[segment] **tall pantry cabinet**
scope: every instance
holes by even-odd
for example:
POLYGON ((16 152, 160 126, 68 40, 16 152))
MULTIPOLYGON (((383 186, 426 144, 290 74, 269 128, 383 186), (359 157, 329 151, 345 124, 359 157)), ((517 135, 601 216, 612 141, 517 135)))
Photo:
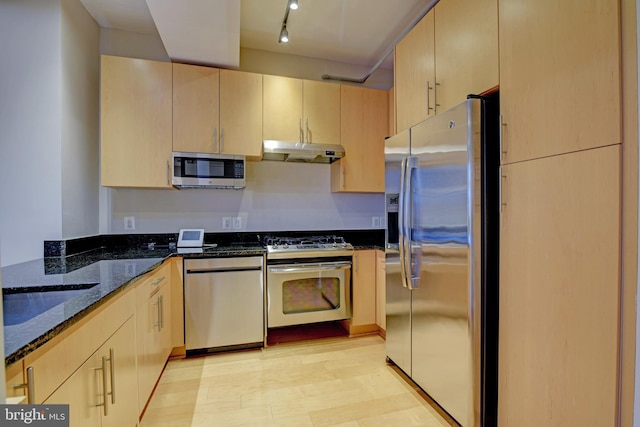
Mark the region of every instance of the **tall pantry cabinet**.
POLYGON ((617 424, 620 297, 621 133, 620 44, 619 1, 611 0, 594 2, 542 0, 499 0, 500 58, 500 96, 502 120, 502 184, 499 367, 499 426, 555 426, 578 425, 613 426, 617 424))

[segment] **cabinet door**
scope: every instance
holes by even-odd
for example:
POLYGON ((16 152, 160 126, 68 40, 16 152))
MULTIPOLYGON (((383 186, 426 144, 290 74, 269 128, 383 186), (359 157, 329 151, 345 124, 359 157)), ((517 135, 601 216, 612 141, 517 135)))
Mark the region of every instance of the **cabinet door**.
POLYGON ((619 2, 615 0, 590 1, 520 0, 499 0, 500 48, 500 101, 504 125, 503 138, 504 162, 509 163, 617 143, 621 142, 620 47, 619 2))
POLYGON ((104 403, 102 361, 95 352, 86 362, 82 364, 78 370, 73 373, 43 404, 69 404, 69 423, 70 427, 100 427, 102 415, 104 408, 100 405, 104 403))
POLYGON ((435 61, 437 86, 435 94, 436 112, 442 112, 464 101, 468 94, 481 94, 497 86, 499 82, 498 64, 498 21, 497 0, 475 0, 471 2, 464 0, 446 0, 438 3, 435 7, 435 61))
POLYGON ((397 132, 407 129, 433 115, 434 109, 433 88, 435 84, 434 43, 434 14, 432 10, 423 17, 416 25, 398 44, 395 49, 394 74, 395 79, 394 86, 396 105, 396 122, 397 132))
POLYGON ((346 152, 346 156, 331 165, 331 189, 335 192, 343 191, 358 192, 384 192, 385 181, 384 140, 388 133, 387 122, 388 115, 387 92, 378 90, 347 86, 341 86, 341 140, 346 152))
MULTIPOLYGON (((172 350, 170 285, 161 285, 153 290, 149 298, 137 307, 136 314, 137 361, 138 383, 138 403, 140 410, 144 408, 172 350)), ((158 274, 152 276, 147 280, 155 281, 158 274)), ((163 269, 163 273, 169 273, 168 269, 163 269)))
POLYGON ((173 68, 173 151, 185 152, 218 153, 220 149, 220 111, 219 88, 220 70, 215 68, 174 63, 173 68))
POLYGON ((305 141, 312 143, 319 143, 336 144, 340 143, 341 120, 340 111, 340 107, 341 85, 316 81, 303 80, 303 125, 305 141))
POLYGON ((172 67, 170 63, 102 55, 101 73, 101 185, 115 187, 171 188, 169 166, 172 148, 172 67))
POLYGON ((499 426, 612 426, 616 424, 619 329, 620 247, 620 145, 513 164, 503 168, 503 211, 501 219, 499 356, 499 426))
POLYGON ((302 80, 292 78, 275 76, 263 75, 263 140, 277 140, 293 142, 302 141, 302 80))
POLYGON ((253 160, 260 160, 262 156, 262 113, 263 79, 262 75, 258 74, 227 70, 220 70, 220 112, 221 140, 221 153, 244 155, 253 160))
POLYGON ((371 325, 376 323, 376 302, 375 298, 376 290, 376 257, 375 250, 358 250, 354 252, 353 261, 353 265, 352 278, 353 276, 352 291, 353 294, 352 301, 353 310, 351 326, 371 325))
POLYGON ((108 416, 103 416, 102 427, 110 427, 135 426, 138 420, 138 403, 135 397, 137 388, 136 357, 135 344, 135 321, 132 317, 98 350, 97 355, 100 360, 104 357, 113 357, 108 364, 108 379, 109 383, 108 390, 110 394, 108 398, 108 416))

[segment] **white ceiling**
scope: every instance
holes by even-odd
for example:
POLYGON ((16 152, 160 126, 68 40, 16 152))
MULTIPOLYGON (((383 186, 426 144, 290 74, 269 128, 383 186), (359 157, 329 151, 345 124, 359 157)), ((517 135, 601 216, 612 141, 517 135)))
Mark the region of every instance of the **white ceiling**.
MULTIPOLYGON (((297 55, 373 67, 413 23, 428 10, 436 0, 299 0, 300 9, 289 13, 288 21, 289 43, 277 43, 287 4, 286 0, 80 0, 101 27, 148 34, 159 34, 170 58, 176 61, 239 68, 239 47, 297 55)), ((390 67, 392 63, 388 58, 383 66, 390 67)))

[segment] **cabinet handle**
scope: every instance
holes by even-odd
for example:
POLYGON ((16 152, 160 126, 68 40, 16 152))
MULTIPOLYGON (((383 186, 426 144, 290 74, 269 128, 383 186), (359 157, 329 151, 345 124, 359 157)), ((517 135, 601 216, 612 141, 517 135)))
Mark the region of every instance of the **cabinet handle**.
POLYGON ((309 130, 308 117, 306 120, 306 142, 311 142, 309 136, 309 130))
POLYGON ((342 172, 343 174, 343 189, 347 190, 346 189, 346 168, 343 168, 342 172))
POLYGON ((356 275, 358 272, 358 268, 359 264, 358 259, 359 261, 359 256, 357 253, 355 256, 355 271, 356 275))
POLYGON ((111 389, 111 403, 115 405, 116 401, 115 400, 115 393, 116 389, 115 382, 115 365, 114 356, 115 352, 113 348, 110 348, 109 352, 109 356, 108 360, 110 365, 110 369, 111 389))
POLYGON ((428 115, 430 111, 434 109, 435 108, 430 107, 430 90, 432 89, 429 84, 429 81, 426 82, 427 101, 427 113, 428 115))
POLYGON ((216 153, 218 151, 217 146, 217 128, 214 128, 213 145, 213 152, 216 153))
POLYGON ((156 286, 160 283, 165 279, 165 276, 160 277, 158 280, 157 280, 153 282, 152 281, 152 285, 156 286))
POLYGON ((166 175, 167 185, 170 185, 170 167, 169 160, 167 160, 166 163, 166 175))
POLYGON ((302 125, 302 118, 300 118, 299 121, 299 138, 301 143, 304 143, 304 133, 302 125))
POLYGON ((107 377, 107 363, 108 359, 105 355, 102 358, 102 363, 101 367, 93 368, 95 370, 102 370, 102 383, 103 399, 104 397, 103 403, 96 404, 97 407, 103 406, 103 412, 104 416, 108 416, 108 400, 107 377))
POLYGON ((162 330, 161 329, 160 310, 160 296, 158 296, 153 304, 154 305, 156 306, 157 322, 155 322, 154 321, 153 326, 158 328, 158 331, 162 330))
POLYGON ((437 113, 437 107, 441 106, 439 105, 437 99, 437 87, 440 86, 440 83, 436 82, 435 83, 433 90, 434 88, 434 113, 437 113))
POLYGON ((504 127, 506 127, 506 125, 503 121, 503 116, 499 114, 499 136, 500 156, 500 160, 502 163, 504 155, 506 152, 504 141, 504 127))
POLYGON ((499 212, 502 213, 503 211, 503 206, 506 206, 505 197, 504 199, 503 192, 503 180, 506 179, 506 175, 503 174, 503 169, 501 166, 499 169, 500 176, 499 179, 499 212))
POLYGON ((163 299, 163 295, 160 295, 159 298, 159 317, 160 329, 163 329, 164 327, 164 312, 163 299))
POLYGON ((26 383, 14 385, 12 389, 16 390, 27 389, 27 400, 28 404, 35 404, 35 391, 34 374, 33 367, 31 366, 27 368, 27 379, 26 383))
POLYGON ((222 128, 221 131, 221 148, 220 153, 223 153, 225 151, 224 144, 224 128, 222 128))

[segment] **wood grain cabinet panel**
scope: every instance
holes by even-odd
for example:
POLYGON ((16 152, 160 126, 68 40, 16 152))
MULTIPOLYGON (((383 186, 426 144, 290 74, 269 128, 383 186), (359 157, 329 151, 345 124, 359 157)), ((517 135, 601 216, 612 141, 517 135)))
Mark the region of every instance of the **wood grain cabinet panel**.
POLYGON ((173 63, 173 150, 179 152, 220 153, 220 70, 216 68, 173 63))
POLYGON ((503 211, 501 219, 499 362, 499 426, 616 426, 618 381, 620 270, 620 145, 606 147, 513 164, 503 168, 503 211))
POLYGON ((443 0, 435 5, 435 72, 437 85, 434 94, 436 113, 445 111, 464 101, 468 94, 481 94, 497 86, 499 82, 498 13, 496 0, 443 0))
POLYGON ((433 92, 436 77, 435 73, 434 14, 433 10, 424 16, 404 38, 397 45, 394 52, 394 88, 396 103, 396 127, 397 132, 407 129, 416 124, 435 114, 433 92))
POLYGON ((229 70, 220 70, 220 111, 221 143, 220 152, 226 154, 245 155, 248 160, 260 160, 262 156, 263 134, 262 120, 263 96, 263 76, 259 74, 229 70))
POLYGON ((348 86, 341 86, 341 139, 347 155, 331 165, 331 191, 336 192, 374 192, 383 193, 385 184, 384 140, 388 133, 387 119, 388 115, 388 95, 386 91, 348 86))
POLYGON ((621 143, 620 36, 620 6, 617 0, 588 1, 522 0, 499 0, 500 46, 500 99, 504 125, 503 134, 504 164, 613 144, 621 143))
POLYGON ((352 285, 353 293, 353 301, 352 326, 372 325, 376 323, 376 250, 356 250, 353 257, 353 281, 352 285))
POLYGON ((263 75, 263 138, 266 140, 279 140, 293 142, 302 141, 302 80, 292 78, 268 75, 263 75))
POLYGON ((100 147, 101 169, 101 185, 111 187, 172 188, 169 167, 172 149, 172 67, 171 63, 103 55, 101 61, 101 135, 100 147))
POLYGON ((307 80, 303 80, 303 126, 305 141, 311 143, 339 144, 341 132, 341 109, 340 104, 341 88, 338 84, 307 80))
POLYGON ((132 316, 126 323, 85 362, 81 366, 73 375, 43 403, 48 404, 70 404, 70 427, 105 427, 136 426, 138 419, 138 408, 137 401, 131 397, 131 391, 137 387, 135 348, 135 322, 132 316), (107 391, 106 397, 103 390, 107 391))

